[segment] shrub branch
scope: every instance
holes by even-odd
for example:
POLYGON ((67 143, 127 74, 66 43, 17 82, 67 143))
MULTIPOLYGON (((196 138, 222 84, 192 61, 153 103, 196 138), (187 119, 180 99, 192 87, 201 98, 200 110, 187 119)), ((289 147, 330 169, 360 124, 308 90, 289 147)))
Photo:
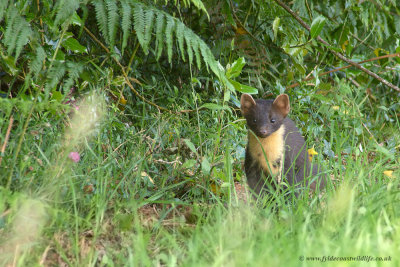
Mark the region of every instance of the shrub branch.
POLYGON ((1 149, 0 160, 0 166, 5 152, 5 151, 9 138, 12 126, 13 126, 14 119, 12 115, 10 118, 10 119, 5 138, 3 145, 1 149))
MULTIPOLYGON (((378 60, 386 58, 396 57, 400 57, 400 53, 394 53, 396 54, 392 54, 376 57, 359 62, 356 64, 360 64, 364 63, 378 60)), ((346 69, 351 67, 353 65, 348 65, 341 67, 321 73, 318 76, 320 77, 325 75, 328 74, 346 69)), ((288 89, 293 88, 300 85, 300 82, 299 82, 292 84, 285 89, 288 89)), ((315 78, 315 77, 311 75, 312 76, 306 77, 306 78, 302 80, 302 82, 311 80, 315 78)))

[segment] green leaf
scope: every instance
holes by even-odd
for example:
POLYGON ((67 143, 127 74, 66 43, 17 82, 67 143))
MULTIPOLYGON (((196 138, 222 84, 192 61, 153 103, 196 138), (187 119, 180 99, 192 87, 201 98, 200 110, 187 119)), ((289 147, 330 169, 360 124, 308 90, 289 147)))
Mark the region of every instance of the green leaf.
POLYGON ((211 103, 205 103, 207 104, 203 104, 200 108, 206 108, 212 110, 228 110, 230 109, 226 106, 222 106, 217 104, 211 103))
POLYGON ((396 15, 394 15, 394 22, 396 23, 394 23, 397 34, 399 34, 400 36, 400 16, 396 15))
POLYGON ((297 70, 298 71, 299 71, 303 76, 306 72, 305 68, 301 65, 295 62, 294 61, 293 65, 297 70))
POLYGON ((388 157, 389 158, 393 160, 395 159, 394 153, 390 151, 384 147, 377 144, 375 144, 376 151, 381 153, 388 157))
POLYGON ((18 69, 15 64, 15 58, 11 56, 3 56, 2 54, 2 63, 1 61, 0 65, 5 64, 3 65, 7 70, 7 72, 13 75, 16 75, 19 70, 18 69))
POLYGON ((233 62, 229 69, 227 69, 226 74, 226 75, 228 79, 233 78, 235 78, 239 76, 243 68, 246 63, 244 57, 242 57, 233 62))
POLYGON ((191 151, 197 155, 197 151, 193 143, 188 139, 183 139, 183 140, 187 146, 191 151))
POLYGON ((315 38, 319 35, 323 28, 326 22, 326 19, 322 16, 318 16, 318 17, 314 19, 311 25, 310 34, 311 32, 311 38, 315 38))
POLYGON ((225 102, 229 101, 231 95, 231 91, 229 90, 225 90, 224 94, 224 98, 223 98, 225 102))
POLYGON ((208 157, 203 157, 203 159, 201 165, 201 166, 203 173, 207 175, 210 174, 211 168, 211 166, 207 158, 208 157))
POLYGON ((258 89, 257 88, 242 84, 239 85, 241 85, 241 89, 239 91, 243 93, 253 94, 257 94, 258 93, 258 89))
POLYGON ((57 102, 61 102, 63 98, 63 94, 62 96, 61 92, 57 91, 53 91, 52 94, 51 98, 52 100, 56 100, 57 102))
POLYGON ((75 11, 71 19, 71 24, 79 26, 82 26, 83 22, 82 20, 76 12, 75 11))
POLYGON ((67 38, 62 44, 62 45, 65 49, 70 50, 76 53, 87 53, 87 51, 86 47, 82 46, 76 39, 72 38, 67 38))
POLYGON ((191 167, 195 166, 196 162, 196 160, 192 159, 188 159, 190 160, 186 160, 182 165, 182 168, 186 169, 187 168, 193 168, 191 167))
POLYGON ((227 182, 225 182, 221 184, 221 188, 229 188, 231 185, 231 183, 227 182))
POLYGON ((335 29, 334 36, 335 40, 336 39, 337 44, 341 45, 345 44, 343 43, 348 40, 348 36, 350 31, 350 28, 345 25, 342 25, 338 27, 336 31, 335 29))
POLYGON ((324 96, 320 94, 313 94, 313 95, 312 97, 322 101, 329 102, 330 99, 329 98, 324 96))
POLYGON ((125 231, 129 231, 132 227, 134 220, 134 219, 132 214, 117 214, 116 219, 118 223, 120 230, 125 231))
POLYGON ((218 77, 220 78, 218 79, 221 79, 224 84, 228 89, 229 90, 232 92, 236 91, 235 90, 235 88, 232 84, 226 77, 227 76, 222 75, 218 77))
POLYGON ((59 61, 65 61, 65 53, 60 49, 59 51, 58 49, 55 59, 59 61))
POLYGON ((236 81, 230 80, 229 78, 229 82, 236 88, 234 89, 242 93, 252 94, 256 94, 258 93, 258 89, 250 86, 244 85, 236 81))
POLYGON ((277 35, 280 24, 280 18, 278 17, 276 17, 273 22, 273 26, 274 40, 278 39, 277 38, 277 35))

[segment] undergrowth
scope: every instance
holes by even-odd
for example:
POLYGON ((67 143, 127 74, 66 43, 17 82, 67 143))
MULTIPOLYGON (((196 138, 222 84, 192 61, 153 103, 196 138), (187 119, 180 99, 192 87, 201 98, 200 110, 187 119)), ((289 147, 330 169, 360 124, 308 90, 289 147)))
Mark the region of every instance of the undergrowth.
MULTIPOLYGON (((77 103, 78 109, 67 105, 57 106, 57 112, 36 105, 25 130, 24 123, 30 107, 24 102, 11 104, 20 111, 14 120, 19 122, 12 132, 8 147, 14 157, 4 157, 1 166, 1 181, 11 179, 10 187, 2 187, 0 192, 1 262, 23 266, 35 264, 56 265, 118 265, 243 266, 247 265, 264 266, 314 264, 326 261, 358 265, 368 259, 372 265, 384 264, 380 257, 394 265, 398 263, 397 253, 399 246, 399 170, 399 138, 398 103, 385 103, 375 112, 371 112, 372 102, 359 92, 338 80, 342 94, 327 98, 319 93, 291 95, 292 109, 290 115, 307 138, 309 147, 313 147, 319 154, 313 158, 331 180, 326 190, 288 202, 284 196, 277 194, 274 201, 256 200, 246 189, 242 165, 246 140, 245 123, 236 109, 229 111, 200 110, 196 113, 171 114, 154 112, 141 103, 126 107, 125 111, 110 107, 106 113, 100 110, 103 97, 86 96, 87 100, 77 103), (78 152, 81 158, 76 162, 67 156, 73 151, 78 152), (15 154, 21 134, 23 139, 19 153, 15 154)), ((3 122, 1 128, 4 136, 10 109, 1 112, 3 122)), ((2 100, 2 104, 10 104, 9 100, 2 100)))

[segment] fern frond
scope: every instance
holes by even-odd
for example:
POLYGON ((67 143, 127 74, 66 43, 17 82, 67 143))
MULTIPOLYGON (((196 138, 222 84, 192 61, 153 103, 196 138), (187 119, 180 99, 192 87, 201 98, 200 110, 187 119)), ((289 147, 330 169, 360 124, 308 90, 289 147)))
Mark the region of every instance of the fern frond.
POLYGON ((186 50, 188 54, 189 64, 191 65, 193 62, 193 58, 192 43, 192 39, 190 37, 192 36, 189 34, 185 34, 184 36, 187 48, 187 50, 186 50))
MULTIPOLYGON (((164 42, 167 52, 168 60, 171 64, 173 53, 173 44, 175 39, 182 58, 185 62, 185 49, 188 56, 189 65, 193 65, 194 57, 196 57, 196 65, 200 70, 203 60, 208 71, 210 69, 225 83, 229 83, 214 57, 210 49, 204 41, 189 28, 178 19, 164 12, 139 2, 133 1, 131 3, 133 10, 134 24, 134 28, 136 32, 137 38, 144 52, 147 54, 149 50, 149 44, 151 40, 151 34, 155 32, 155 47, 154 52, 157 60, 159 59, 164 48, 164 42), (153 30, 154 18, 155 16, 155 26, 153 30)), ((184 0, 187 2, 197 3, 197 7, 201 7, 202 2, 198 0, 184 0)))
POLYGON ((105 3, 102 1, 96 1, 92 2, 94 3, 96 13, 96 17, 99 28, 104 37, 104 39, 108 41, 109 39, 108 28, 108 24, 106 8, 105 3))
POLYGON ((167 17, 167 23, 165 31, 165 40, 167 47, 168 60, 170 64, 172 61, 172 56, 173 42, 172 40, 173 34, 175 27, 175 23, 174 19, 171 18, 173 17, 169 17, 168 19, 167 17))
POLYGON ((154 23, 154 18, 155 16, 153 10, 151 10, 151 9, 147 11, 145 15, 145 25, 146 27, 144 35, 144 42, 143 44, 145 48, 143 49, 148 50, 149 44, 151 40, 151 36, 153 28, 154 23))
POLYGON ((3 17, 8 5, 8 0, 3 0, 1 1, 0 2, 0 23, 3 19, 3 17))
POLYGON ((41 70, 43 65, 43 62, 46 56, 44 49, 40 46, 39 45, 36 49, 35 58, 31 61, 29 65, 30 73, 32 73, 37 77, 41 70))
POLYGON ((141 4, 136 4, 134 7, 134 29, 135 29, 138 40, 142 47, 146 55, 147 53, 148 55, 148 51, 146 48, 145 43, 145 39, 144 35, 145 31, 145 23, 144 12, 143 8, 141 4))
POLYGON ((203 3, 201 2, 203 1, 197 0, 191 0, 191 1, 196 8, 202 10, 207 16, 209 19, 209 15, 203 3))
POLYGON ((21 52, 23 47, 28 43, 30 36, 32 32, 29 23, 25 20, 23 19, 19 28, 19 30, 17 34, 18 38, 17 36, 15 51, 15 58, 16 60, 19 56, 21 52))
MULTIPOLYGON (((196 41, 190 43, 192 43, 192 48, 194 52, 196 57, 196 61, 198 69, 202 68, 201 67, 201 60, 199 48, 199 44, 200 44, 202 40, 198 38, 199 37, 192 32, 191 33, 191 39, 196 41)), ((204 58, 203 59, 204 61, 204 58)))
POLYGON ((184 47, 184 38, 185 28, 183 23, 178 23, 176 27, 176 34, 177 40, 181 55, 183 61, 185 62, 184 47))
POLYGON ((160 13, 157 14, 156 25, 156 58, 157 60, 160 58, 163 48, 163 38, 164 24, 165 20, 164 18, 164 14, 160 12, 160 13))
POLYGON ((55 20, 54 25, 58 25, 64 22, 69 18, 73 16, 76 10, 79 8, 79 4, 80 4, 78 0, 58 0, 60 1, 56 1, 56 5, 54 8, 56 11, 56 16, 55 20))
POLYGON ((211 64, 209 63, 214 61, 214 60, 213 56, 207 45, 203 42, 200 42, 200 48, 201 54, 203 58, 206 63, 205 66, 206 64, 207 71, 209 71, 208 65, 211 64))
POLYGON ((107 11, 108 31, 108 35, 109 39, 108 42, 111 47, 113 47, 115 42, 116 32, 117 28, 118 16, 118 7, 115 1, 113 0, 106 0, 107 11))
POLYGON ((11 5, 8 10, 6 18, 6 22, 7 26, 6 30, 4 34, 4 43, 7 47, 7 51, 8 55, 12 55, 15 51, 15 61, 16 61, 24 45, 28 43, 32 31, 29 24, 18 12, 18 11, 15 7, 11 5))
POLYGON ((122 24, 123 37, 121 51, 123 55, 124 50, 127 45, 127 41, 130 34, 131 26, 131 7, 126 0, 122 0, 124 1, 121 1, 121 7, 122 19, 121 26, 122 24))
MULTIPOLYGON (((182 2, 184 7, 190 7, 191 3, 192 4, 198 9, 204 12, 207 16, 209 19, 209 15, 202 1, 200 0, 184 0, 179 2, 181 6, 182 2)), ((159 0, 160 3, 161 1, 163 5, 167 5, 169 1, 167 0, 159 0)), ((173 2, 175 6, 177 5, 177 1, 175 0, 173 2)))
POLYGON ((69 61, 67 64, 68 77, 65 82, 63 86, 63 91, 67 93, 74 84, 79 77, 79 75, 82 71, 83 69, 83 65, 79 63, 69 61))
POLYGON ((59 61, 58 60, 49 71, 47 77, 45 88, 45 99, 48 99, 50 91, 53 90, 63 77, 64 77, 66 70, 65 64, 59 61))
POLYGON ((17 20, 19 16, 17 9, 11 6, 8 10, 6 18, 6 30, 4 34, 4 37, 3 42, 8 48, 8 49, 7 53, 10 54, 10 51, 13 51, 15 44, 15 40, 13 43, 13 38, 16 38, 14 28, 17 20))

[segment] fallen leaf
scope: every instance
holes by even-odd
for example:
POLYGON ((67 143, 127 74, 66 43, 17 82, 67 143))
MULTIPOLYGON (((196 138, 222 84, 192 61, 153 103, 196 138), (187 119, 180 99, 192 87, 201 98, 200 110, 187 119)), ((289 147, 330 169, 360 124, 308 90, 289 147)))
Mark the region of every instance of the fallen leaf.
POLYGON ((243 27, 239 27, 235 29, 236 34, 241 35, 247 34, 247 32, 243 27))
POLYGON ((347 46, 349 42, 347 39, 342 45, 342 50, 345 51, 346 51, 346 46, 347 46))
POLYGON ((120 100, 119 98, 119 103, 123 105, 126 105, 127 101, 122 94, 120 100))
POLYGON ((143 171, 142 173, 141 171, 141 177, 144 178, 142 177, 147 177, 152 184, 154 185, 155 184, 153 180, 147 173, 143 171))
POLYGON ((91 184, 87 184, 89 185, 85 185, 83 189, 84 193, 90 194, 91 193, 94 191, 94 186, 91 184))

